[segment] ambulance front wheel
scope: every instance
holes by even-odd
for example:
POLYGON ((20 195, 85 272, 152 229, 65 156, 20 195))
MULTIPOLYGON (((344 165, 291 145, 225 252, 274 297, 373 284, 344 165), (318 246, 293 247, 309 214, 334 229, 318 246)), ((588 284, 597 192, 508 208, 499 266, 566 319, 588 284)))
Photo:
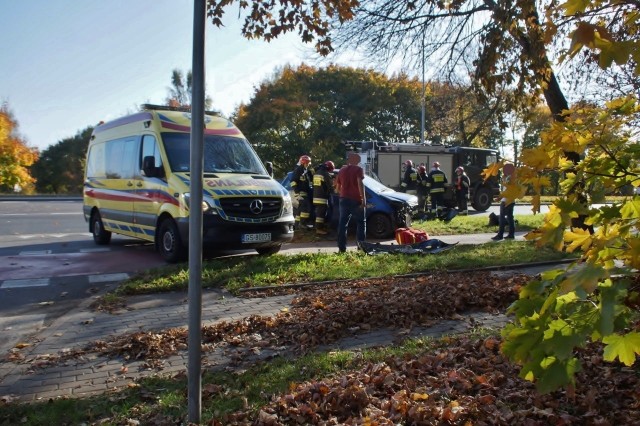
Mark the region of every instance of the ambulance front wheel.
POLYGON ((157 244, 159 252, 165 260, 170 263, 175 263, 184 260, 186 256, 186 250, 182 243, 177 225, 172 219, 166 219, 161 224, 159 228, 159 232, 157 244))
POLYGON ((99 245, 105 245, 109 244, 111 239, 112 233, 105 230, 100 214, 96 209, 91 216, 91 230, 93 237, 95 243, 99 245))

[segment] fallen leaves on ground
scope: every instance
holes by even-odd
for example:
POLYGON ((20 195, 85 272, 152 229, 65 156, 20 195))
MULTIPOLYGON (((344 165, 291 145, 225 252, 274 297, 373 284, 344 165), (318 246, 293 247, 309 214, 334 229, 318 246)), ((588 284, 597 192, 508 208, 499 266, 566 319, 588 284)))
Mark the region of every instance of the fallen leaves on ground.
MULTIPOLYGON (((460 313, 475 310, 494 312, 504 311, 509 304, 516 299, 520 286, 529 279, 523 275, 516 275, 505 278, 487 273, 457 274, 438 273, 423 276, 368 279, 302 289, 293 300, 290 309, 282 311, 273 317, 253 315, 236 321, 223 321, 202 328, 203 351, 211 350, 221 343, 229 347, 248 349, 245 354, 236 354, 239 362, 244 356, 255 354, 255 347, 288 348, 300 353, 312 350, 320 345, 332 343, 357 331, 390 327, 398 329, 409 329, 415 326, 430 325, 439 320, 457 318, 460 313)), ((187 330, 182 327, 155 332, 144 331, 123 335, 112 339, 96 341, 83 350, 110 356, 120 356, 128 360, 165 358, 187 348, 187 330)))
POLYGON ((622 425, 640 424, 640 385, 637 371, 602 361, 601 348, 594 344, 579 353, 584 370, 577 375, 576 387, 571 392, 559 391, 544 395, 538 394, 533 384, 518 378, 518 369, 500 354, 500 338, 472 339, 462 336, 450 340, 436 349, 410 357, 389 357, 384 362, 368 363, 360 369, 332 378, 298 384, 289 393, 275 397, 257 413, 251 410, 242 410, 210 423, 216 425, 283 425, 298 424, 321 425, 392 425, 403 424, 426 425, 622 425))
MULTIPOLYGON (((203 353, 221 346, 244 350, 231 355, 238 364, 261 348, 271 348, 276 352, 284 347, 302 353, 358 332, 381 328, 410 329, 415 326, 428 326, 441 319, 459 319, 459 314, 473 310, 492 312, 504 311, 509 304, 516 299, 519 289, 529 278, 523 275, 504 277, 484 272, 459 274, 436 273, 427 275, 357 280, 298 289, 289 309, 284 309, 275 316, 251 316, 235 321, 223 321, 202 328, 203 353)), ((184 327, 158 331, 143 331, 122 335, 106 340, 99 340, 82 349, 75 349, 58 357, 48 356, 45 364, 39 358, 38 367, 48 366, 58 362, 94 353, 114 357, 119 356, 127 360, 154 360, 166 358, 187 348, 188 333, 184 327)), ((20 361, 19 357, 14 357, 12 361, 20 361)))

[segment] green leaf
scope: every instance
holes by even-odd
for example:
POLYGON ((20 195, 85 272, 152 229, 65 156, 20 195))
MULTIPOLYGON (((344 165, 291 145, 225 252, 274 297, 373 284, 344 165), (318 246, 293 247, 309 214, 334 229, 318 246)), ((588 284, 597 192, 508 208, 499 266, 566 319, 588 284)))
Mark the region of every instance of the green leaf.
POLYGON ((581 370, 581 366, 579 362, 576 358, 572 358, 564 361, 562 361, 555 359, 546 359, 543 371, 539 378, 539 380, 536 384, 538 391, 543 394, 551 392, 563 386, 574 383, 574 377, 575 373, 581 370))
POLYGON ((523 363, 530 359, 535 348, 540 348, 540 344, 543 336, 539 328, 520 327, 510 324, 503 329, 502 334, 505 339, 505 341, 501 347, 502 352, 516 362, 523 363))
POLYGON ((614 334, 603 338, 603 342, 607 346, 605 346, 603 358, 607 361, 614 361, 617 357, 625 366, 630 366, 634 364, 636 358, 635 354, 640 354, 640 333, 636 332, 631 332, 625 335, 614 334))
POLYGON ((614 332, 614 326, 616 307, 620 293, 620 291, 610 285, 612 281, 606 280, 609 285, 600 287, 600 310, 601 314, 599 327, 598 328, 602 336, 607 336, 614 332))
POLYGON ((593 293, 602 279, 608 277, 608 274, 602 266, 591 263, 585 263, 582 267, 578 268, 573 272, 567 275, 565 280, 561 283, 560 293, 567 293, 578 289, 582 289, 588 293, 593 293))
POLYGON ((554 357, 560 360, 566 360, 571 358, 575 346, 579 346, 584 340, 584 336, 577 333, 575 325, 570 324, 562 320, 555 320, 549 324, 549 328, 544 332, 545 338, 544 343, 548 353, 553 353, 554 357))
POLYGON ((629 219, 640 218, 640 198, 635 198, 628 201, 624 204, 620 210, 620 213, 623 219, 629 219))

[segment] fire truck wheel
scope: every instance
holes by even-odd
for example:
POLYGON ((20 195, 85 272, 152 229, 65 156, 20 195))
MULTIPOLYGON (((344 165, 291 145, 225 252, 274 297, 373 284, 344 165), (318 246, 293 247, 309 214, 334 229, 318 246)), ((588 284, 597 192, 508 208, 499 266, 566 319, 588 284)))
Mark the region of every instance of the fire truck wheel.
POLYGON ((491 205, 492 199, 492 194, 491 189, 484 187, 479 187, 475 192, 472 203, 472 207, 477 211, 482 212, 486 211, 491 205))

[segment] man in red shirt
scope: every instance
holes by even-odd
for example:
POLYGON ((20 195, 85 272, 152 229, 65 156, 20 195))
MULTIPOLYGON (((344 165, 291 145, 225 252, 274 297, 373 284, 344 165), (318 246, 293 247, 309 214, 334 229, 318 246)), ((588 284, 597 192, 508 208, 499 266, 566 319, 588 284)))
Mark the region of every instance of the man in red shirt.
POLYGON ((359 165, 361 160, 358 154, 351 152, 348 156, 347 164, 341 168, 336 179, 336 189, 339 194, 339 218, 337 239, 339 252, 346 252, 348 224, 352 216, 355 218, 357 226, 356 238, 358 242, 365 241, 366 227, 366 196, 363 182, 364 176, 364 171, 359 165))

